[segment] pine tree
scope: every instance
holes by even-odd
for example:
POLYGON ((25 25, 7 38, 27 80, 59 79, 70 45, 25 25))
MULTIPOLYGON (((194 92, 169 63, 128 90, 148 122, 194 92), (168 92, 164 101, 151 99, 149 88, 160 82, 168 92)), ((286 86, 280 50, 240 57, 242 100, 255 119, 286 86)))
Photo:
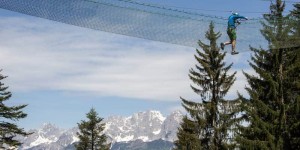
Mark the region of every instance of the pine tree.
POLYGON ((0 122, 0 148, 3 149, 16 148, 16 147, 21 145, 21 143, 13 138, 17 136, 17 135, 24 136, 26 136, 30 134, 26 132, 25 132, 23 128, 19 128, 14 122, 18 121, 20 119, 26 118, 27 114, 26 114, 21 110, 27 106, 28 105, 10 106, 5 105, 5 102, 11 98, 12 94, 11 92, 7 91, 8 87, 4 86, 4 84, 1 80, 5 79, 6 77, 1 74, 2 69, 1 71, 0 69, 0 116, 2 118, 0 122))
POLYGON ((80 132, 77 132, 77 134, 79 138, 79 143, 77 144, 76 145, 77 150, 109 150, 110 148, 110 144, 107 144, 107 139, 106 135, 102 133, 105 127, 105 124, 101 123, 103 120, 103 118, 98 117, 98 115, 94 108, 92 108, 89 113, 85 114, 88 119, 88 121, 86 121, 82 120, 80 124, 79 122, 78 125, 80 132))
POLYGON ((201 142, 198 137, 197 126, 197 122, 191 120, 186 116, 184 116, 182 120, 181 126, 178 130, 177 136, 179 140, 175 141, 174 143, 176 147, 174 150, 201 150, 202 148, 200 144, 201 144, 201 142))
POLYGON ((240 95, 240 97, 243 101, 243 107, 244 113, 243 117, 249 124, 248 126, 242 125, 239 126, 240 134, 237 139, 241 149, 291 149, 289 125, 295 124, 289 119, 293 116, 294 110, 290 108, 295 104, 296 104, 297 98, 295 98, 295 92, 299 91, 299 84, 295 83, 299 78, 299 65, 297 65, 297 56, 290 46, 292 41, 289 35, 291 31, 291 28, 288 23, 287 18, 282 15, 285 5, 281 0, 277 0, 275 4, 271 3, 270 7, 271 13, 264 16, 263 29, 261 30, 262 34, 269 43, 269 50, 250 48, 255 53, 251 58, 250 66, 255 70, 258 76, 256 76, 244 73, 247 78, 249 85, 246 89, 249 93, 250 99, 247 99, 240 95))
POLYGON ((299 75, 300 69, 300 25, 299 27, 300 21, 300 3, 296 3, 298 4, 294 4, 294 9, 291 13, 291 20, 293 20, 292 33, 292 44, 294 48, 290 49, 292 51, 292 55, 296 57, 294 63, 290 64, 289 68, 293 68, 288 74, 291 81, 287 84, 290 88, 287 96, 291 101, 288 107, 287 111, 287 125, 288 133, 287 144, 285 145, 290 145, 289 148, 292 149, 300 149, 300 73, 299 75))
POLYGON ((293 27, 293 31, 294 31, 292 35, 293 35, 293 38, 292 39, 296 47, 298 47, 300 43, 299 40, 300 42, 300 25, 299 27, 300 19, 300 3, 296 3, 295 5, 294 3, 294 8, 295 6, 294 10, 291 11, 291 18, 293 25, 292 23, 293 27))
POLYGON ((197 54, 195 58, 199 64, 195 65, 196 69, 191 68, 189 76, 195 85, 191 85, 192 90, 201 97, 200 103, 182 98, 181 98, 183 106, 189 114, 189 117, 184 117, 183 122, 177 134, 179 139, 175 143, 176 147, 175 149, 185 150, 214 149, 212 150, 225 149, 232 149, 235 143, 230 138, 229 133, 233 133, 233 126, 235 122, 235 116, 237 112, 234 108, 234 104, 239 103, 238 99, 230 101, 223 99, 234 82, 236 72, 232 74, 227 73, 233 64, 226 66, 223 61, 226 54, 221 52, 219 47, 217 45, 217 40, 222 34, 214 32, 214 24, 210 23, 209 29, 206 33, 206 38, 210 41, 209 46, 201 41, 197 42, 204 52, 196 50, 197 54))

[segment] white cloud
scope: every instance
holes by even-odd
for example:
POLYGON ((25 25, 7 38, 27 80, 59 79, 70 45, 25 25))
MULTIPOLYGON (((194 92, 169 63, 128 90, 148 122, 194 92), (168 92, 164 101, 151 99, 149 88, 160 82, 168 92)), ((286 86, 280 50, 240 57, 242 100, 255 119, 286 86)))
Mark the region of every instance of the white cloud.
POLYGON ((4 60, 1 67, 5 69, 5 73, 9 76, 9 81, 13 90, 31 91, 38 90, 60 90, 84 92, 91 92, 107 96, 108 95, 149 99, 177 99, 179 94, 184 90, 179 86, 188 82, 186 73, 190 65, 188 60, 193 59, 192 52, 187 50, 189 48, 172 45, 170 46, 156 42, 150 42, 145 40, 133 39, 142 43, 127 44, 125 39, 131 39, 126 37, 80 28, 54 23, 48 25, 49 21, 45 21, 39 22, 35 20, 15 18, 3 18, 0 23, 5 27, 1 31, 0 52, 0 59, 4 60), (21 24, 21 26, 12 26, 12 24, 21 24))
MULTIPOLYGON (((0 31, 0 54, 1 66, 4 70, 2 73, 9 76, 7 81, 12 90, 23 91, 54 90, 83 92, 89 94, 97 94, 105 96, 114 96, 158 100, 174 100, 178 101, 179 96, 187 97, 193 95, 192 91, 189 86, 191 82, 188 78, 188 70, 195 65, 195 61, 193 56, 195 49, 176 45, 167 44, 112 34, 53 22, 41 19, 23 18, 13 17, 15 18, 2 17, 0 21, 1 28, 0 31)), ((245 80, 241 75, 241 70, 238 70, 238 79, 230 94, 235 93, 245 85, 245 80)), ((236 62, 245 61, 244 58, 228 56, 234 58, 236 62)))

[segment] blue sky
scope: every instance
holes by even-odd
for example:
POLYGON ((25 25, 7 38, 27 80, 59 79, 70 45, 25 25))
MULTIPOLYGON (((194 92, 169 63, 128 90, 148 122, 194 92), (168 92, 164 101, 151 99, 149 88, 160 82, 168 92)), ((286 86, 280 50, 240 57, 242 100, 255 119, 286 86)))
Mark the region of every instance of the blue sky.
MULTIPOLYGON (((78 27, 29 16, 0 9, 0 58, 1 62, 0 67, 4 70, 0 73, 9 76, 4 81, 5 85, 9 86, 9 90, 13 93, 13 97, 9 100, 9 105, 29 104, 24 111, 28 114, 27 118, 19 121, 20 126, 27 129, 39 127, 42 123, 49 122, 64 128, 75 127, 80 120, 85 119, 85 115, 93 106, 102 118, 114 115, 128 116, 136 112, 150 110, 160 110, 164 115, 181 108, 180 96, 190 99, 197 99, 197 95, 193 93, 189 87, 191 83, 188 77, 188 70, 196 64, 194 58, 195 48, 147 40, 78 27)), ((252 12, 268 12, 269 2, 258 0, 202 0, 138 0, 141 2, 197 9, 218 10, 216 11, 199 11, 206 14, 226 17, 230 14, 222 11, 236 11, 250 18, 262 17, 260 13, 252 12)), ((228 98, 234 97, 237 91, 246 94, 244 90, 246 83, 241 71, 253 73, 246 60, 249 60, 250 52, 244 52, 236 56, 227 55, 226 63, 234 63, 232 71, 237 71, 237 81, 229 93, 228 98)), ((290 2, 286 8, 291 9, 290 2)))

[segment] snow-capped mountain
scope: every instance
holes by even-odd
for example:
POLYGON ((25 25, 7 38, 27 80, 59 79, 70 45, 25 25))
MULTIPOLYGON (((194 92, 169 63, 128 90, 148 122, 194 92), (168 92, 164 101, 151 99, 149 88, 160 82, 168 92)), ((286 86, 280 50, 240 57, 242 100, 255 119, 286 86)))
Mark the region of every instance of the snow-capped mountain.
POLYGON ((79 130, 77 128, 73 128, 68 130, 63 130, 56 126, 49 123, 44 123, 40 129, 30 130, 29 131, 30 133, 34 133, 29 136, 25 138, 23 137, 18 137, 18 141, 19 140, 23 143, 20 149, 37 149, 41 150, 42 149, 49 149, 53 150, 54 149, 61 149, 79 140, 76 136, 76 132, 79 130))
POLYGON ((60 135, 63 134, 64 131, 53 125, 48 123, 45 123, 40 129, 32 130, 28 131, 31 133, 33 133, 33 134, 21 140, 23 144, 22 147, 24 149, 25 149, 37 146, 43 144, 49 144, 57 141, 60 135))
MULTIPOLYGON (((149 142, 157 140, 162 140, 172 142, 177 139, 176 134, 178 128, 183 115, 180 111, 175 111, 166 117, 165 117, 158 111, 148 111, 136 113, 131 116, 127 117, 117 116, 112 116, 104 119, 104 123, 106 123, 106 127, 104 132, 109 138, 109 142, 116 143, 135 141, 149 142)), ((76 134, 78 132, 78 128, 76 127, 67 130, 63 130, 59 128, 54 125, 48 123, 43 125, 40 129, 30 130, 33 134, 27 137, 19 137, 19 140, 24 144, 19 148, 22 150, 56 150, 65 149, 66 147, 70 147, 71 144, 78 141, 76 134)))

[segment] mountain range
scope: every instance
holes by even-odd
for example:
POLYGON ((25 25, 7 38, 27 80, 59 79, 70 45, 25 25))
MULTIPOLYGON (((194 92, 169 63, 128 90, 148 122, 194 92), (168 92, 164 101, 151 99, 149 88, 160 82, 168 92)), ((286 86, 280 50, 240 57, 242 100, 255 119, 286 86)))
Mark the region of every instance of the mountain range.
MULTIPOLYGON (((168 150, 173 147, 173 143, 177 138, 176 133, 182 119, 183 115, 180 111, 175 111, 165 117, 158 111, 149 110, 151 111, 148 111, 136 113, 128 117, 118 116, 112 116, 104 119, 103 123, 106 124, 104 132, 108 137, 108 141, 112 143, 111 150, 168 150)), ((34 133, 27 137, 18 137, 18 140, 24 144, 18 149, 23 150, 74 150, 74 143, 79 142, 76 133, 80 130, 76 127, 69 129, 62 129, 54 125, 49 123, 45 123, 38 129, 29 130, 28 131, 34 133)))

